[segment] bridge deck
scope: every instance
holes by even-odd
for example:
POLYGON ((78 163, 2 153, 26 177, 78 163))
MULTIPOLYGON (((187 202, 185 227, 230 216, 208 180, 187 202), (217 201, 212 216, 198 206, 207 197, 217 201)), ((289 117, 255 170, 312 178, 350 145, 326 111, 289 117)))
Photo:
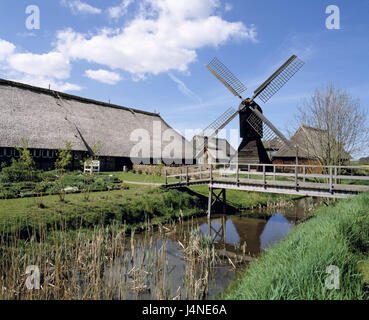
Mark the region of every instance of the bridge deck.
POLYGON ((355 167, 344 166, 338 167, 305 166, 293 165, 276 165, 254 164, 248 165, 248 171, 241 171, 237 165, 235 167, 230 164, 216 164, 208 166, 210 168, 204 171, 203 166, 194 166, 182 168, 176 168, 178 173, 171 175, 166 174, 166 181, 165 186, 168 188, 178 188, 186 186, 201 185, 207 184, 210 189, 229 189, 249 191, 265 192, 323 197, 343 198, 355 195, 369 190, 369 168, 355 166, 355 167), (356 181, 362 181, 368 185, 349 184, 356 181), (219 170, 216 166, 220 166, 219 170), (286 172, 286 167, 289 172, 286 172))

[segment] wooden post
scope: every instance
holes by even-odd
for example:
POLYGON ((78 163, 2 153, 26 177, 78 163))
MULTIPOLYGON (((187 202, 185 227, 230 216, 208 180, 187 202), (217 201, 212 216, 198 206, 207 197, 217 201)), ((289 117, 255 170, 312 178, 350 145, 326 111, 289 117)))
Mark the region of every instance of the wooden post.
POLYGON ((213 179, 212 169, 212 165, 210 163, 210 183, 212 183, 213 179))
POLYGON ((238 187, 239 184, 239 166, 237 162, 236 167, 236 183, 238 187))
POLYGON ((188 170, 188 166, 186 166, 186 184, 187 186, 189 181, 188 170))
POLYGON ((334 180, 336 185, 337 183, 337 167, 335 167, 334 175, 335 179, 334 180))
POLYGON ((226 205, 226 189, 223 189, 223 212, 224 214, 228 213, 226 211, 227 206, 226 205))
POLYGON ((264 188, 266 188, 266 168, 264 163, 263 165, 263 180, 264 188))
POLYGON ((248 179, 250 179, 250 171, 251 167, 249 163, 248 165, 248 179))
POLYGON ((298 190, 298 165, 295 165, 295 182, 296 190, 298 190))
POLYGON ((330 193, 334 192, 333 191, 333 187, 332 182, 333 182, 332 175, 332 168, 330 165, 329 170, 329 183, 330 193))
POLYGON ((209 220, 211 216, 212 202, 212 194, 213 192, 212 187, 209 187, 208 205, 208 210, 207 217, 209 220))
POLYGON ((167 185, 167 168, 165 168, 165 185, 167 185))
POLYGON ((303 182, 305 182, 306 176, 305 178, 306 172, 306 167, 304 164, 303 169, 303 182))
POLYGON ((276 165, 273 165, 273 178, 275 182, 276 179, 276 165))
POLYGON ((200 180, 202 180, 202 166, 200 165, 199 169, 200 167, 200 180))
POLYGON ((226 242, 225 243, 226 239, 226 218, 224 215, 222 218, 222 234, 221 241, 223 244, 224 246, 226 242))

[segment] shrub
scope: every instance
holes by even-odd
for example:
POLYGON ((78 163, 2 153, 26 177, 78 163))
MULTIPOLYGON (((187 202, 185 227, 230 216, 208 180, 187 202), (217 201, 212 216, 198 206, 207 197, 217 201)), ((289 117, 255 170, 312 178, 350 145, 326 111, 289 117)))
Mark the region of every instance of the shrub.
POLYGON ((28 143, 22 139, 22 147, 14 146, 20 154, 19 159, 12 159, 12 164, 8 167, 2 166, 2 170, 0 178, 0 182, 9 182, 32 181, 41 181, 40 172, 35 169, 35 164, 33 159, 28 149, 28 143))

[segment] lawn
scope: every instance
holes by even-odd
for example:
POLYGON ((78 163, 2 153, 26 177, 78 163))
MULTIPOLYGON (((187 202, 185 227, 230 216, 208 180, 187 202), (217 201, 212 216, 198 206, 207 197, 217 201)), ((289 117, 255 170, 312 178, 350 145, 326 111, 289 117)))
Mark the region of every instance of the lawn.
POLYGON ((28 230, 40 229, 42 225, 47 227, 66 225, 69 229, 92 228, 98 224, 106 225, 115 221, 128 224, 133 227, 145 222, 148 218, 153 222, 162 222, 181 216, 189 216, 206 212, 204 202, 195 195, 175 190, 164 190, 147 186, 130 185, 129 189, 90 193, 87 200, 85 194, 68 194, 64 202, 59 201, 58 196, 47 196, 35 198, 25 198, 0 200, 0 232, 8 233, 21 232, 28 232, 28 230))
MULTIPOLYGON (((20 230, 24 233, 27 228, 38 229, 38 224, 44 224, 48 225, 66 223, 72 228, 85 227, 89 228, 101 222, 108 224, 115 220, 135 226, 143 222, 148 218, 158 222, 163 222, 180 215, 187 216, 205 214, 207 209, 208 189, 206 185, 198 186, 193 186, 188 189, 178 190, 167 190, 154 186, 129 184, 129 181, 151 183, 157 183, 162 181, 162 177, 120 172, 116 173, 105 173, 100 175, 113 176, 125 182, 119 184, 122 190, 115 190, 99 192, 87 192, 67 194, 63 203, 56 194, 39 197, 32 197, 0 200, 0 232, 15 232, 20 230)), ((273 194, 247 192, 243 191, 227 190, 227 202, 230 212, 248 209, 263 205, 275 204, 290 199, 290 196, 273 194)))

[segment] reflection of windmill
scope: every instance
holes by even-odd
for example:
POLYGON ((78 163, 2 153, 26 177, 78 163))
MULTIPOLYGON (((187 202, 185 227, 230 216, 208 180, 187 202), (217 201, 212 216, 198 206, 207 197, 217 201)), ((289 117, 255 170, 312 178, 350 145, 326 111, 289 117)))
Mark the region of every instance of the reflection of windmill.
MULTIPOLYGON (((222 129, 238 115, 240 123, 240 135, 242 141, 238 149, 238 163, 271 163, 263 144, 274 139, 274 141, 280 141, 282 145, 287 145, 288 148, 294 148, 291 144, 285 137, 262 113, 262 108, 254 101, 257 96, 265 103, 286 83, 304 64, 297 56, 293 55, 255 91, 252 98, 243 99, 241 95, 246 89, 245 85, 231 73, 225 65, 215 58, 207 65, 208 70, 230 90, 235 96, 239 97, 242 101, 237 111, 232 107, 230 108, 216 120, 207 127, 201 134, 204 138, 204 142, 216 136, 218 132, 222 129)), ((196 160, 203 151, 203 148, 197 149, 196 160)))

